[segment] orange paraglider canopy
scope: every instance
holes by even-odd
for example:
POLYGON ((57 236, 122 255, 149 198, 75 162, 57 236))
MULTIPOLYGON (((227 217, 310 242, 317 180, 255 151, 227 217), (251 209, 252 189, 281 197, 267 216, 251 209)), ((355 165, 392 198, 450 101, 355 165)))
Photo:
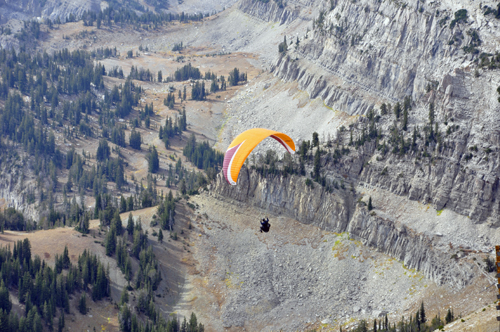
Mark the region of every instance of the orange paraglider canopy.
POLYGON ((288 135, 272 130, 260 128, 254 128, 245 131, 237 136, 230 144, 224 156, 223 170, 226 180, 232 185, 236 185, 240 169, 250 153, 261 141, 268 137, 272 137, 283 145, 288 152, 295 153, 295 144, 291 138, 288 135))

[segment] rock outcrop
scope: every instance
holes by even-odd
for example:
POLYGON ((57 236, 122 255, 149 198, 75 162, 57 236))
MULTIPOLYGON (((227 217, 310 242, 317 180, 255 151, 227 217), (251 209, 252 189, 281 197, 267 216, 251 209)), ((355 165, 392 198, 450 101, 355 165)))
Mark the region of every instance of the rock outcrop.
MULTIPOLYGON (((360 173, 355 175, 355 179, 415 200, 431 203, 437 211, 446 208, 469 217, 474 223, 487 223, 494 227, 500 226, 499 176, 500 172, 500 130, 498 113, 500 106, 497 100, 498 70, 493 66, 480 66, 479 52, 494 54, 497 48, 491 40, 496 40, 498 20, 470 1, 462 1, 457 7, 445 2, 424 4, 420 1, 387 1, 381 2, 340 0, 336 1, 315 1, 314 6, 320 7, 320 15, 313 20, 314 29, 296 43, 290 43, 287 52, 279 57, 272 69, 273 74, 286 81, 297 81, 299 88, 308 92, 310 98, 321 98, 326 105, 354 116, 367 115, 374 109, 377 115, 382 102, 393 106, 398 102, 402 104, 405 97, 411 98, 407 129, 402 130, 402 119, 394 116, 391 108, 377 123, 380 144, 390 142, 393 128, 407 143, 412 140, 413 130, 417 131, 416 148, 403 154, 389 154, 383 156, 373 144, 365 156, 358 164, 360 173), (431 130, 437 130, 441 138, 430 146, 422 131, 429 130, 429 108, 431 103, 435 108, 435 118, 431 130), (462 8, 467 10, 467 18, 451 26, 456 11, 462 8), (431 151, 427 157, 421 158, 424 148, 431 151), (465 49, 475 46, 478 50, 471 53, 465 49)), ((362 118, 352 129, 356 140, 369 125, 362 118)), ((343 145, 349 142, 349 134, 323 133, 335 135, 343 145)))
POLYGON ((392 256, 403 262, 406 266, 420 270, 429 278, 440 284, 448 284, 457 287, 464 287, 473 277, 473 268, 466 263, 458 265, 446 249, 437 249, 434 245, 435 239, 426 235, 417 233, 406 226, 392 220, 387 220, 374 213, 369 213, 366 207, 356 203, 356 194, 350 189, 340 189, 330 193, 315 182, 312 186, 307 184, 305 178, 294 175, 284 176, 270 176, 264 177, 254 171, 243 168, 240 174, 237 186, 229 186, 220 173, 210 189, 210 193, 223 200, 229 199, 262 208, 274 213, 291 217, 303 223, 316 225, 322 229, 334 232, 349 232, 350 236, 361 241, 365 244, 392 256))
POLYGON ((62 2, 58 0, 48 0, 44 1, 38 0, 2 0, 0 3, 0 22, 5 22, 11 19, 29 20, 39 18, 48 18, 52 20, 59 18, 63 21, 69 17, 72 13, 76 17, 80 17, 85 11, 99 11, 101 8, 101 0, 67 1, 62 2))
POLYGON ((59 1, 49 0, 45 3, 42 12, 42 17, 46 17, 51 19, 55 19, 58 17, 62 19, 68 17, 71 13, 76 17, 80 17, 84 12, 88 11, 92 11, 96 12, 101 9, 101 0, 70 1, 64 2, 62 5, 59 1))
MULTIPOLYGON (((296 19, 299 15, 299 11, 298 7, 284 6, 283 4, 279 4, 276 0, 265 2, 257 0, 241 0, 238 5, 238 9, 250 15, 266 21, 279 22, 280 25, 285 24, 291 22, 296 19)), ((285 3, 284 1, 281 3, 285 3)))

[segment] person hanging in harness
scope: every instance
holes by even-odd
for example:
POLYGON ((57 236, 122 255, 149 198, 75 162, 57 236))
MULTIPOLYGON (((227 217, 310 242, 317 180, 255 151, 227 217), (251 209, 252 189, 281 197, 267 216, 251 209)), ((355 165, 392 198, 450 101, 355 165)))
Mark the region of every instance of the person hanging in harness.
POLYGON ((267 216, 259 223, 261 223, 260 230, 261 234, 262 232, 266 232, 266 234, 269 230, 271 225, 269 222, 269 218, 268 220, 267 216))

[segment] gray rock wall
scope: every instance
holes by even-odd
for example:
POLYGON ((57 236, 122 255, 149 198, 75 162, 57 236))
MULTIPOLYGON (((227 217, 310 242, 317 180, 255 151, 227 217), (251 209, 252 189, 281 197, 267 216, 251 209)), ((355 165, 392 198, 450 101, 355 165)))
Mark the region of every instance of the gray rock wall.
POLYGON ((71 14, 75 15, 75 17, 80 17, 84 12, 89 11, 93 11, 98 12, 101 8, 101 0, 95 0, 73 1, 67 1, 62 3, 58 0, 48 0, 42 10, 42 16, 52 19, 59 17, 64 20, 66 18, 71 14))
POLYGON ((456 287, 463 287, 473 278, 473 267, 465 263, 460 265, 452 259, 450 253, 441 249, 436 249, 433 244, 434 239, 422 234, 418 234, 405 226, 393 221, 384 219, 373 213, 369 213, 366 208, 355 203, 355 195, 351 189, 337 190, 332 193, 328 193, 315 182, 312 187, 307 185, 304 177, 290 176, 272 176, 262 177, 256 172, 243 168, 240 173, 237 186, 229 186, 220 172, 215 182, 211 184, 210 193, 218 198, 236 200, 244 205, 248 204, 265 209, 273 213, 291 217, 303 223, 316 225, 322 229, 334 232, 349 232, 350 236, 403 262, 408 267, 420 270, 429 278, 440 284, 447 284, 456 287))
POLYGON ((241 0, 238 5, 238 9, 250 15, 266 21, 279 22, 280 25, 291 22, 297 18, 299 14, 299 10, 297 8, 293 8, 289 6, 280 7, 274 0, 272 0, 266 3, 256 0, 241 0))
POLYGON ((59 17, 63 22, 71 14, 75 15, 75 17, 79 17, 86 11, 99 11, 101 8, 101 0, 72 0, 68 1, 52 0, 43 1, 37 0, 0 0, 0 24, 12 19, 29 20, 39 18, 49 18, 53 20, 59 17))
POLYGON ((325 10, 325 17, 322 24, 316 23, 315 30, 302 39, 299 47, 290 47, 289 58, 279 59, 274 68, 275 75, 287 80, 297 80, 300 84, 300 88, 309 92, 312 98, 321 97, 328 105, 351 114, 366 114, 373 104, 377 104, 377 100, 365 98, 368 94, 382 100, 394 101, 402 100, 406 95, 410 95, 415 99, 422 97, 426 84, 437 76, 450 71, 461 62, 449 61, 443 63, 443 59, 464 54, 459 47, 468 43, 467 33, 460 45, 447 43, 457 31, 466 31, 470 27, 458 26, 453 30, 438 22, 447 15, 453 18, 453 10, 447 12, 440 8, 428 8, 428 11, 419 12, 420 1, 410 1, 404 6, 396 2, 388 1, 376 2, 339 0, 332 10, 327 2, 316 1, 316 5, 325 10), (336 76, 344 80, 342 86, 329 79, 336 76), (437 17, 435 11, 440 9, 442 13, 437 17), (299 61, 295 64, 290 64, 290 59, 299 61))
MULTIPOLYGON (((472 60, 479 55, 466 54, 462 48, 471 42, 470 30, 477 31, 482 41, 479 51, 495 53, 497 46, 490 42, 498 37, 494 28, 498 22, 491 16, 485 16, 473 1, 462 1, 452 4, 445 2, 424 4, 420 1, 408 1, 404 3, 393 1, 376 2, 339 0, 332 3, 317 1, 313 4, 325 12, 323 23, 314 22, 315 29, 301 38, 299 46, 291 45, 287 54, 278 58, 272 69, 274 74, 285 81, 297 81, 300 89, 307 91, 311 98, 319 98, 334 109, 353 115, 366 115, 384 103, 402 102, 405 96, 411 96, 413 104, 409 114, 409 130, 400 133, 409 141, 414 127, 420 131, 428 124, 428 109, 431 102, 435 105, 436 121, 441 137, 441 144, 432 146, 431 158, 417 158, 416 153, 410 151, 406 156, 390 155, 382 157, 372 145, 360 161, 343 162, 341 166, 329 165, 332 169, 358 167, 348 174, 356 179, 410 199, 430 203, 438 210, 445 208, 470 217, 474 223, 487 223, 495 228, 500 226, 499 174, 500 154, 500 105, 497 100, 498 70, 479 68, 472 60), (462 8, 467 9, 469 19, 450 28, 450 23, 456 11, 462 8), (384 176, 380 175, 386 167, 388 173, 384 176), (435 86, 431 91, 426 90, 428 85, 435 86)), ((389 110, 389 115, 382 118, 377 127, 382 133, 381 141, 387 142, 392 125, 401 126, 389 110)), ((360 117, 355 136, 360 134, 361 128, 368 128, 360 117)), ((418 143, 420 150, 424 143, 421 139, 418 143)), ((349 139, 344 134, 343 143, 349 139)))

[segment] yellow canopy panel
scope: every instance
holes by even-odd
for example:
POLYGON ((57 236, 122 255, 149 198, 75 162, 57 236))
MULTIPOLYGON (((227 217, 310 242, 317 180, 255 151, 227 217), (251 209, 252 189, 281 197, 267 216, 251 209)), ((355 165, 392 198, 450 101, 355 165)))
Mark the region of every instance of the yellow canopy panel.
POLYGON ((254 128, 245 131, 237 136, 230 144, 224 156, 223 170, 225 178, 231 185, 235 185, 241 168, 248 156, 257 145, 263 140, 268 137, 272 137, 283 145, 288 152, 295 153, 295 144, 291 138, 288 135, 272 130, 260 128, 254 128))

